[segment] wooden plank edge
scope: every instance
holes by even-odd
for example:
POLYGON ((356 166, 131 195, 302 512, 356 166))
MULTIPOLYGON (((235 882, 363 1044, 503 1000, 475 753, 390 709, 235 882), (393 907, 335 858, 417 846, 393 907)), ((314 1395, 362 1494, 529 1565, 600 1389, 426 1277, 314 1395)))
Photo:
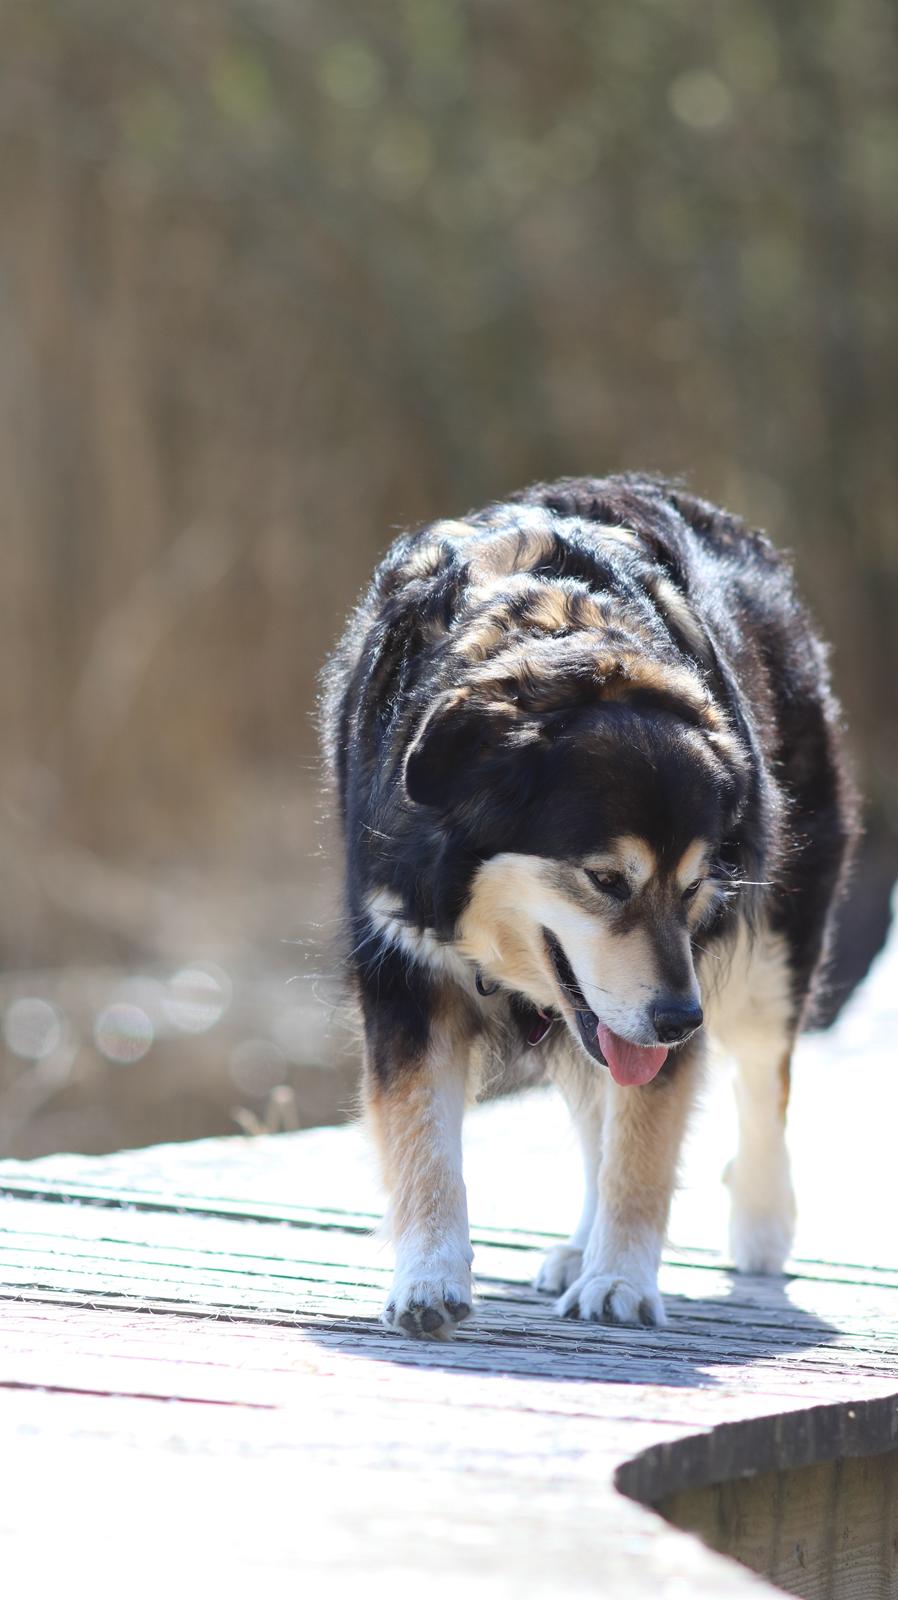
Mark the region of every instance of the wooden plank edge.
POLYGON ((615 1488, 632 1500, 652 1507, 669 1495, 770 1471, 782 1471, 846 1457, 874 1456, 898 1447, 898 1385, 894 1392, 879 1397, 853 1398, 744 1420, 723 1422, 711 1428, 674 1441, 653 1445, 620 1465, 614 1475, 615 1488))

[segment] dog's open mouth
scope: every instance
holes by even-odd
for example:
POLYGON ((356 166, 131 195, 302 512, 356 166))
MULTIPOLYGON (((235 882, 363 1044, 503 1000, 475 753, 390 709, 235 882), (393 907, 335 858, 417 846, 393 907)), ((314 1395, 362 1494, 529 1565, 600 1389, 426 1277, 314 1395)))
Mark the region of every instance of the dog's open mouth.
POLYGON ((592 1058, 609 1069, 615 1081, 622 1086, 641 1086, 651 1081, 663 1066, 669 1052, 665 1046, 641 1046, 623 1038, 607 1027, 589 1006, 578 984, 572 968, 558 939, 549 930, 543 929, 545 943, 559 987, 574 1011, 579 1036, 584 1048, 592 1058))

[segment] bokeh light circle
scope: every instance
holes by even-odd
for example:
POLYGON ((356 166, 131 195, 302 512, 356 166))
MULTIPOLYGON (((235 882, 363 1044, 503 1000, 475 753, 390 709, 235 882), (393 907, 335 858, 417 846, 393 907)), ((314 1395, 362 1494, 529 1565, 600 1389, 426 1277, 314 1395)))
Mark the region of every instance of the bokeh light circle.
POLYGON ((94 1027, 94 1037, 98 1049, 108 1060, 120 1064, 132 1064, 140 1060, 149 1051, 154 1039, 154 1029, 151 1019, 140 1006, 120 1000, 109 1005, 97 1016, 94 1027))
POLYGON ((165 1016, 170 1025, 181 1032, 198 1033, 206 1031, 217 1023, 229 1006, 231 997, 231 985, 226 973, 219 968, 209 965, 182 968, 170 979, 163 1002, 165 1016))
POLYGON ((38 997, 23 997, 12 1002, 6 1011, 3 1022, 3 1033, 6 1044, 13 1053, 21 1058, 35 1061, 44 1060, 56 1051, 61 1042, 63 1034, 63 1019, 55 1007, 47 1001, 38 997))

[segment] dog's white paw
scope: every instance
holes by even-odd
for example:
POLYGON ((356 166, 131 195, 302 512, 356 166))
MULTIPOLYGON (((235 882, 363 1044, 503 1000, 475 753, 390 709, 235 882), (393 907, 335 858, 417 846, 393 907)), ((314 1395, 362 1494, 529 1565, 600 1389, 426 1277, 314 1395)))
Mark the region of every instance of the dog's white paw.
POLYGON ((415 1269, 397 1271, 382 1317, 384 1325, 415 1338, 448 1339, 456 1330, 457 1326, 471 1314, 472 1304, 471 1276, 466 1264, 447 1272, 433 1272, 420 1265, 415 1269))
POLYGON ((734 1202, 731 1216, 729 1233, 731 1253, 737 1272, 753 1274, 781 1275, 792 1248, 795 1222, 794 1207, 762 1212, 744 1210, 734 1202))
POLYGON ((583 1253, 580 1248, 566 1244, 553 1247, 547 1254, 539 1270, 533 1280, 533 1288, 557 1296, 572 1285, 581 1274, 583 1253))
POLYGON ((729 1238, 731 1254, 737 1271, 745 1273, 777 1275, 782 1273, 793 1244, 796 1212, 794 1194, 787 1172, 778 1174, 778 1180, 759 1194, 756 1182, 743 1182, 737 1165, 732 1165, 728 1175, 731 1198, 729 1238))
POLYGON ((646 1326, 664 1326, 667 1320, 662 1300, 655 1283, 651 1281, 641 1282, 611 1273, 594 1273, 586 1270, 575 1280, 557 1302, 556 1309, 562 1317, 619 1324, 640 1324, 646 1326))

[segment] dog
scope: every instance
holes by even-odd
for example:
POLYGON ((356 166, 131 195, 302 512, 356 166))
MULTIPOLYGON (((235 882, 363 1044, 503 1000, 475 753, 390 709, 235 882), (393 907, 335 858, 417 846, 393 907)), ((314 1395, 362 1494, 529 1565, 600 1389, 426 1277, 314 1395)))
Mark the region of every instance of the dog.
POLYGON ((535 1282, 567 1317, 657 1326, 666 1316, 656 1283, 682 1138, 712 1036, 736 1058, 740 1137, 729 1171, 732 1259, 743 1273, 781 1273, 792 1242, 795 1210, 784 1129, 794 1040, 811 1015, 858 814, 823 647, 796 595, 790 566, 765 537, 724 511, 658 478, 626 475, 538 484, 486 509, 401 536, 387 553, 324 674, 322 729, 345 842, 347 968, 364 1024, 364 1103, 381 1159, 397 1266, 382 1319, 412 1337, 447 1338, 472 1311, 471 1249, 460 1146, 464 1105, 495 1073, 553 1078, 569 1103, 582 1147, 586 1187, 583 1213, 568 1242, 551 1250, 535 1282))

